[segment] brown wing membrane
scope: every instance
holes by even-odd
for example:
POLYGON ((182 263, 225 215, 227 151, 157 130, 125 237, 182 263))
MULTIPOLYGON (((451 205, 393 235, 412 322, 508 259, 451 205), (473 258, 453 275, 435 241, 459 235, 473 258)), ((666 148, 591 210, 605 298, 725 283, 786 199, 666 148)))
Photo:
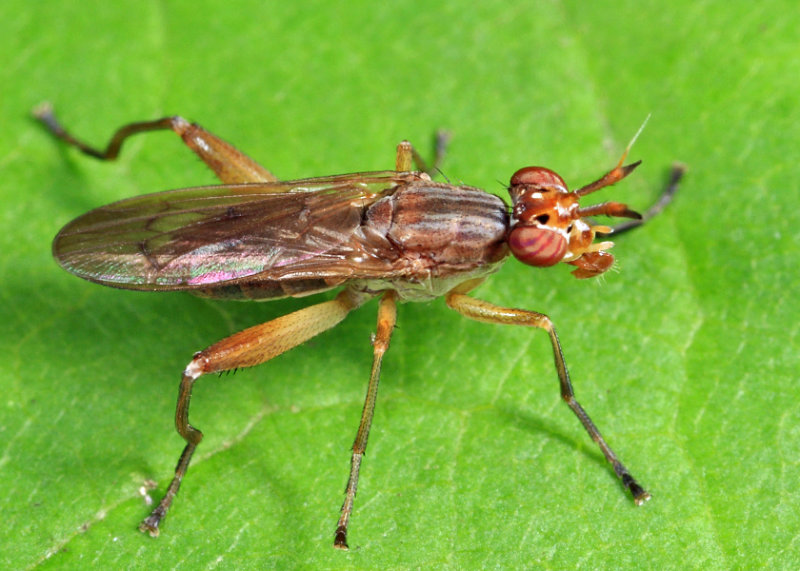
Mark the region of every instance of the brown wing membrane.
POLYGON ((361 216, 365 208, 416 175, 382 171, 284 182, 213 186, 183 189, 135 197, 93 210, 66 225, 54 239, 53 254, 64 268, 84 279, 121 288, 149 290, 193 290, 258 275, 260 279, 276 280, 309 277, 347 277, 383 273, 389 263, 370 252, 360 237, 361 216))

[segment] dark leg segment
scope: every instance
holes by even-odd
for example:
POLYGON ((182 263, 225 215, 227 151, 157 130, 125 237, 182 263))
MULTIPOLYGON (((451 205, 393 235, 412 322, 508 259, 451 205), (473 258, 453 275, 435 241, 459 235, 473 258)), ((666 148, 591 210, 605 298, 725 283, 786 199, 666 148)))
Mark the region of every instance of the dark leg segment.
POLYGON ((560 383, 561 396, 580 421, 594 442, 598 445, 625 487, 630 491, 638 506, 650 499, 650 494, 639 485, 606 442, 586 412, 576 399, 557 334, 551 320, 545 315, 530 311, 500 307, 481 300, 477 300, 462 293, 452 292, 446 296, 447 305, 467 318, 488 323, 530 326, 545 329, 551 340, 555 363, 560 383))
POLYGON ((228 184, 266 182, 272 182, 278 180, 273 174, 236 148, 195 124, 191 124, 180 116, 167 117, 151 121, 132 123, 119 128, 110 140, 105 150, 96 149, 71 135, 60 123, 55 116, 50 106, 45 104, 34 109, 34 117, 41 121, 53 135, 71 145, 76 147, 84 153, 100 160, 113 160, 117 158, 122 145, 127 138, 136 134, 150 131, 171 130, 180 136, 188 147, 192 149, 215 173, 222 182, 228 184))
POLYGON ((347 537, 347 531, 357 489, 361 463, 364 455, 375 408, 382 360, 383 356, 388 348, 392 332, 396 323, 396 292, 387 290, 382 297, 378 314, 377 332, 373 341, 374 353, 373 364, 360 423, 352 450, 350 474, 346 488, 345 497, 335 535, 334 548, 348 550, 347 537))

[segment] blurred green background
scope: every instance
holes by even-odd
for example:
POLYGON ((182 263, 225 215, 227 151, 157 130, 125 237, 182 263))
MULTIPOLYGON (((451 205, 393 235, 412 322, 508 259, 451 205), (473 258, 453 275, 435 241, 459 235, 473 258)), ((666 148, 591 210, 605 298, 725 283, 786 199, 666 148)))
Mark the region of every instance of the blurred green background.
POLYGON ((800 73, 796 34, 800 18, 794 3, 505 1, 417 3, 327 2, 6 2, 0 6, 0 194, 3 231, 0 235, 0 395, 1 566, 5 568, 383 568, 796 568, 800 559, 798 352, 798 141, 800 73), (333 331, 261 367, 197 383, 191 420, 207 434, 160 538, 153 540, 135 529, 149 509, 139 489, 150 479, 158 483, 152 497, 161 498, 183 444, 172 425, 179 373, 194 352, 233 332, 307 305, 310 299, 254 304, 211 302, 189 296, 124 292, 85 283, 61 271, 50 257, 50 240, 64 223, 93 207, 134 194, 214 182, 212 176, 170 132, 131 139, 118 163, 100 164, 54 142, 28 116, 30 108, 47 99, 75 133, 101 146, 121 123, 180 113, 232 142, 284 179, 393 167, 395 143, 408 138, 427 154, 436 127, 454 134, 443 169, 447 177, 501 194, 512 171, 530 164, 548 165, 577 187, 610 169, 647 114, 653 116, 630 156, 645 161, 635 175, 599 197, 644 208, 657 196, 672 160, 691 168, 679 197, 661 217, 617 242, 618 270, 590 283, 574 280, 565 266, 541 271, 512 261, 474 294, 492 302, 547 312, 558 326, 579 399, 654 500, 637 509, 560 398, 548 342, 542 332, 468 322, 438 302, 403 305, 388 358, 346 554, 331 547, 368 374, 376 304, 369 304, 333 331))

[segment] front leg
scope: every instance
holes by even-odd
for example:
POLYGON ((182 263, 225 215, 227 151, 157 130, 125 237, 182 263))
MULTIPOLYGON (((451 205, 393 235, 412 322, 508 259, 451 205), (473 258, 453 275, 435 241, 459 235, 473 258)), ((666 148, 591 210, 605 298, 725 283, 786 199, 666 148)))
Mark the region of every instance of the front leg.
POLYGON ((686 166, 680 163, 676 163, 672 165, 667 182, 659 197, 642 215, 640 219, 629 220, 615 225, 610 228, 608 232, 598 232, 597 236, 602 237, 619 234, 640 226, 646 223, 665 209, 672 201, 679 188, 680 183, 687 170, 686 166))
POLYGON ((468 318, 487 323, 529 326, 544 329, 548 334, 551 341, 557 373, 559 378, 561 396, 580 421, 594 442, 598 444, 605 457, 612 465, 616 474, 633 496, 635 502, 638 506, 650 499, 650 494, 640 486, 603 438, 598 429, 575 397, 569 374, 556 331, 549 317, 536 312, 502 307, 454 291, 445 296, 448 306, 468 318))

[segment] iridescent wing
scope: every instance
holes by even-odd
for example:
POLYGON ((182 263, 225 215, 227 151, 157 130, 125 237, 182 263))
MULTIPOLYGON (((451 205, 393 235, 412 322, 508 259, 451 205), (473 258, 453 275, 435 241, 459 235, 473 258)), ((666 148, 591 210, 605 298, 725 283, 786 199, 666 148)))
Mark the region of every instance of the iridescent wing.
POLYGON ((182 189, 130 198, 90 211, 66 225, 54 239, 53 254, 65 269, 85 279, 114 287, 145 290, 183 290, 202 289, 255 276, 260 280, 301 279, 305 277, 348 279, 352 277, 384 274, 391 269, 390 262, 369 248, 361 238, 360 225, 364 209, 382 197, 392 194, 398 186, 418 178, 417 174, 382 171, 283 182, 212 186, 182 189))

